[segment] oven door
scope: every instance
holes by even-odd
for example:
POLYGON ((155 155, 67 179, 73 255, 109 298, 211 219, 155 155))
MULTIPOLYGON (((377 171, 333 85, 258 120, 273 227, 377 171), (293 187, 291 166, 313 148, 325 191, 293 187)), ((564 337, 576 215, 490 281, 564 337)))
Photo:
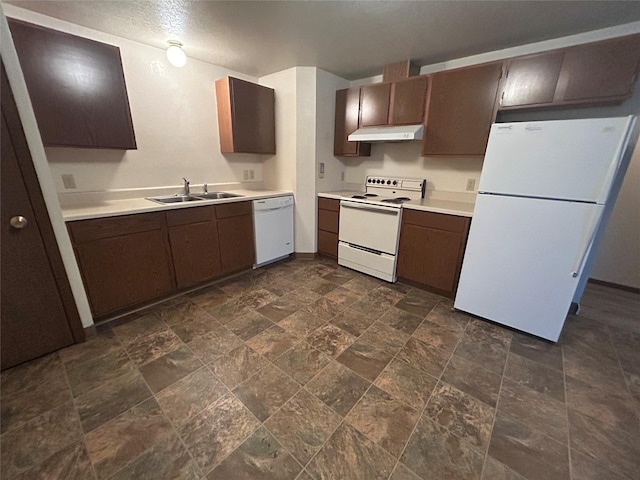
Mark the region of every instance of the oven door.
POLYGON ((343 200, 340 203, 339 240, 348 244, 355 245, 379 252, 396 255, 398 244, 400 224, 401 209, 366 203, 343 200))

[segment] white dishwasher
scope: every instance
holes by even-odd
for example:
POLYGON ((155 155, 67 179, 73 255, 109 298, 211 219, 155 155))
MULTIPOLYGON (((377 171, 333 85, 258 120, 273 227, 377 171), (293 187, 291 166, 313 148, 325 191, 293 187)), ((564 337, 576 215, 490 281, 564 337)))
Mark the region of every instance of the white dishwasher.
POLYGON ((253 201, 256 261, 254 268, 285 258, 294 251, 294 237, 293 222, 294 200, 292 195, 258 200, 253 201))

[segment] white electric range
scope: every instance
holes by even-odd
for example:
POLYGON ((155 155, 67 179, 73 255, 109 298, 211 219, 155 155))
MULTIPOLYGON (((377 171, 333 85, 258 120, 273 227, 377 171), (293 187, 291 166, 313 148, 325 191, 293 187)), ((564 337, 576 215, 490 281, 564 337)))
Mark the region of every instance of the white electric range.
POLYGON ((390 282, 396 282, 396 259, 399 241, 402 209, 402 202, 424 198, 426 179, 373 176, 366 176, 364 193, 342 197, 340 203, 338 259, 339 264, 390 282))

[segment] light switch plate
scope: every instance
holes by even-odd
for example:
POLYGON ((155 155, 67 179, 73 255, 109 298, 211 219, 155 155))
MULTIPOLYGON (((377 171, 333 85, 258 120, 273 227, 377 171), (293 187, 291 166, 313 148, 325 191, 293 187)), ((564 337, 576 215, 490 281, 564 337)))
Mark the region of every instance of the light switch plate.
POLYGON ((472 178, 471 178, 467 180, 467 184, 466 189, 468 191, 474 191, 475 187, 476 180, 472 178))
POLYGON ((62 174, 61 177, 62 177, 63 185, 65 189, 75 189, 77 188, 74 177, 72 174, 62 174))

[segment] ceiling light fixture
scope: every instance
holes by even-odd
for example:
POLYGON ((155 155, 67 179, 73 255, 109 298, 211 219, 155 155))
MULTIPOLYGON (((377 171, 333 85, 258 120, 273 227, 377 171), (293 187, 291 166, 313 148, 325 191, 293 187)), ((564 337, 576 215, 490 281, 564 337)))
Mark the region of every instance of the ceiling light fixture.
POLYGON ((166 55, 169 62, 174 66, 179 68, 183 67, 186 63, 187 58, 186 55, 182 49, 182 43, 178 41, 174 40, 168 41, 169 47, 167 48, 166 55))

